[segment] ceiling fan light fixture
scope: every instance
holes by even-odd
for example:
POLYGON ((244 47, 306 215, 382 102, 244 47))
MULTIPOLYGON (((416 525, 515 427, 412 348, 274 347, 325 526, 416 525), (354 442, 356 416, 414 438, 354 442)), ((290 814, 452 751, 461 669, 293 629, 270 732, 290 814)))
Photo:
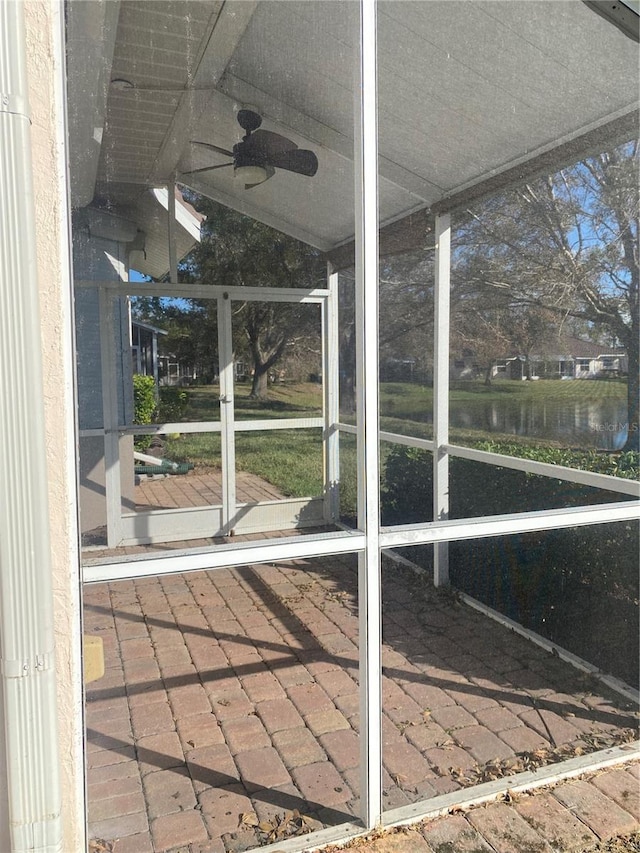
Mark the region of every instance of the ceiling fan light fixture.
POLYGON ((243 165, 235 167, 234 176, 244 183, 252 185, 264 182, 268 177, 268 172, 263 166, 257 165, 243 165))

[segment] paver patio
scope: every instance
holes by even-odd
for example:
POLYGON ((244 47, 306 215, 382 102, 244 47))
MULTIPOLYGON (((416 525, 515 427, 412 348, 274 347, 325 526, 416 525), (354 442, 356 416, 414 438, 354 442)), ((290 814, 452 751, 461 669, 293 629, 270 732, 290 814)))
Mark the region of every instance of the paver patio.
MULTIPOLYGON (((550 788, 523 793, 512 797, 509 802, 500 801, 469 809, 465 812, 425 821, 411 827, 392 830, 378 838, 358 840, 351 848, 361 853, 555 853, 581 853, 605 849, 615 853, 631 853, 640 849, 640 820, 638 771, 640 766, 637 762, 629 766, 604 770, 577 780, 568 780, 550 788), (610 796, 600 797, 602 788, 612 789, 610 796)), ((325 848, 326 853, 335 848, 325 848)))
MULTIPOLYGON (((196 473, 192 471, 184 475, 149 476, 144 474, 138 477, 134 492, 135 509, 138 510, 215 505, 221 505, 223 492, 222 473, 220 469, 212 469, 204 473, 196 473)), ((242 503, 246 502, 269 501, 283 498, 282 493, 270 483, 258 476, 244 471, 236 471, 236 494, 238 502, 242 503)))
MULTIPOLYGON (((104 637, 106 675, 87 689, 89 815, 91 836, 111 841, 115 853, 180 850, 201 853, 235 853, 266 841, 278 820, 298 809, 300 831, 345 822, 357 815, 359 795, 357 585, 356 559, 344 557, 134 580, 85 588, 85 631, 104 637)), ((539 765, 634 739, 637 720, 635 710, 559 659, 423 581, 406 568, 389 562, 383 573, 383 718, 384 808, 390 809, 539 765)), ((566 796, 549 799, 545 820, 552 825, 560 806, 573 814, 587 794, 575 784, 566 796)), ((588 785, 596 814, 598 797, 619 801, 626 779, 611 772, 608 782, 588 785)), ((478 826, 465 817, 466 831, 497 832, 489 808, 478 826)), ((519 827, 539 820, 524 808, 512 819, 519 827)), ((443 850, 425 833, 418 851, 443 850)))

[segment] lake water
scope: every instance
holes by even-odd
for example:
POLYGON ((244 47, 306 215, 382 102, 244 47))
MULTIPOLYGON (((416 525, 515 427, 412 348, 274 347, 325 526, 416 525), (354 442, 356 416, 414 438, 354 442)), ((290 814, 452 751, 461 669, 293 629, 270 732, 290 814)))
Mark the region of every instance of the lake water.
POLYGON ((517 401, 506 399, 495 400, 451 401, 450 406, 450 424, 452 428, 472 429, 518 436, 536 437, 556 440, 573 447, 613 450, 619 449, 624 445, 627 435, 627 412, 626 401, 579 402, 559 401, 517 401))

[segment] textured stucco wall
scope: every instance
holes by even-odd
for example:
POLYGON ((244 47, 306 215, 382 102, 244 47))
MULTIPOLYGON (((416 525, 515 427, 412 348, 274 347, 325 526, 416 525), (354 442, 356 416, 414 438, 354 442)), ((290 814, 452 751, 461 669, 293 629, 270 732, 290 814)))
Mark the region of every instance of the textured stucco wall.
POLYGON ((64 166, 64 83, 61 40, 63 7, 59 0, 28 0, 24 4, 32 128, 33 171, 41 325, 50 525, 52 533, 52 561, 61 779, 63 799, 63 851, 80 851, 85 848, 83 786, 84 767, 80 638, 80 594, 75 472, 73 365, 71 338, 71 302, 69 252, 64 166))

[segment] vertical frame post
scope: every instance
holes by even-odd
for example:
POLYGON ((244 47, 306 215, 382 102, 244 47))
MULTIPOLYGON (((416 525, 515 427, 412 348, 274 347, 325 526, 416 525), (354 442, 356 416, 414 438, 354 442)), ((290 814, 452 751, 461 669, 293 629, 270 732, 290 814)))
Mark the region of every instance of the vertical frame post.
POLYGON ((218 346, 220 370, 220 405, 222 480, 223 487, 222 522, 222 535, 227 536, 232 535, 236 510, 235 445, 234 422, 234 364, 232 334, 232 320, 231 301, 227 292, 217 300, 218 312, 218 346))
POLYGON ((100 342, 104 445, 105 483, 107 526, 107 547, 116 548, 122 540, 121 519, 122 508, 119 434, 118 429, 118 399, 116 383, 116 337, 114 311, 114 300, 105 288, 99 287, 100 342))
MULTIPOLYGON (((433 476, 433 521, 445 521, 449 515, 449 456, 446 446, 449 441, 449 348, 450 326, 450 275, 451 235, 450 214, 436 216, 435 229, 435 296, 434 341, 434 374, 433 412, 434 435, 433 476)), ((449 548, 447 542, 434 544, 434 586, 439 587, 449 585, 449 548)))
POLYGON ((324 419, 323 442, 324 496, 324 518, 331 523, 339 518, 339 484, 340 478, 339 455, 339 340, 338 317, 338 274, 333 272, 329 264, 327 272, 329 295, 322 303, 323 389, 323 413, 324 419))
POLYGON ((158 353, 157 333, 153 332, 152 335, 152 360, 153 374, 154 380, 156 387, 156 393, 158 393, 159 383, 159 376, 158 353))
POLYGON ((168 194, 167 206, 168 220, 168 237, 169 259, 169 273, 170 281, 173 285, 178 283, 176 240, 175 194, 175 181, 171 181, 167 186, 168 194))
POLYGON ((380 565, 378 375, 378 193, 376 0, 361 0, 361 52, 359 66, 360 77, 356 89, 355 156, 356 242, 356 340, 358 495, 358 525, 366 534, 366 550, 359 555, 359 616, 361 743, 361 818, 366 827, 374 827, 381 822, 382 807, 381 700, 381 596, 380 565))

